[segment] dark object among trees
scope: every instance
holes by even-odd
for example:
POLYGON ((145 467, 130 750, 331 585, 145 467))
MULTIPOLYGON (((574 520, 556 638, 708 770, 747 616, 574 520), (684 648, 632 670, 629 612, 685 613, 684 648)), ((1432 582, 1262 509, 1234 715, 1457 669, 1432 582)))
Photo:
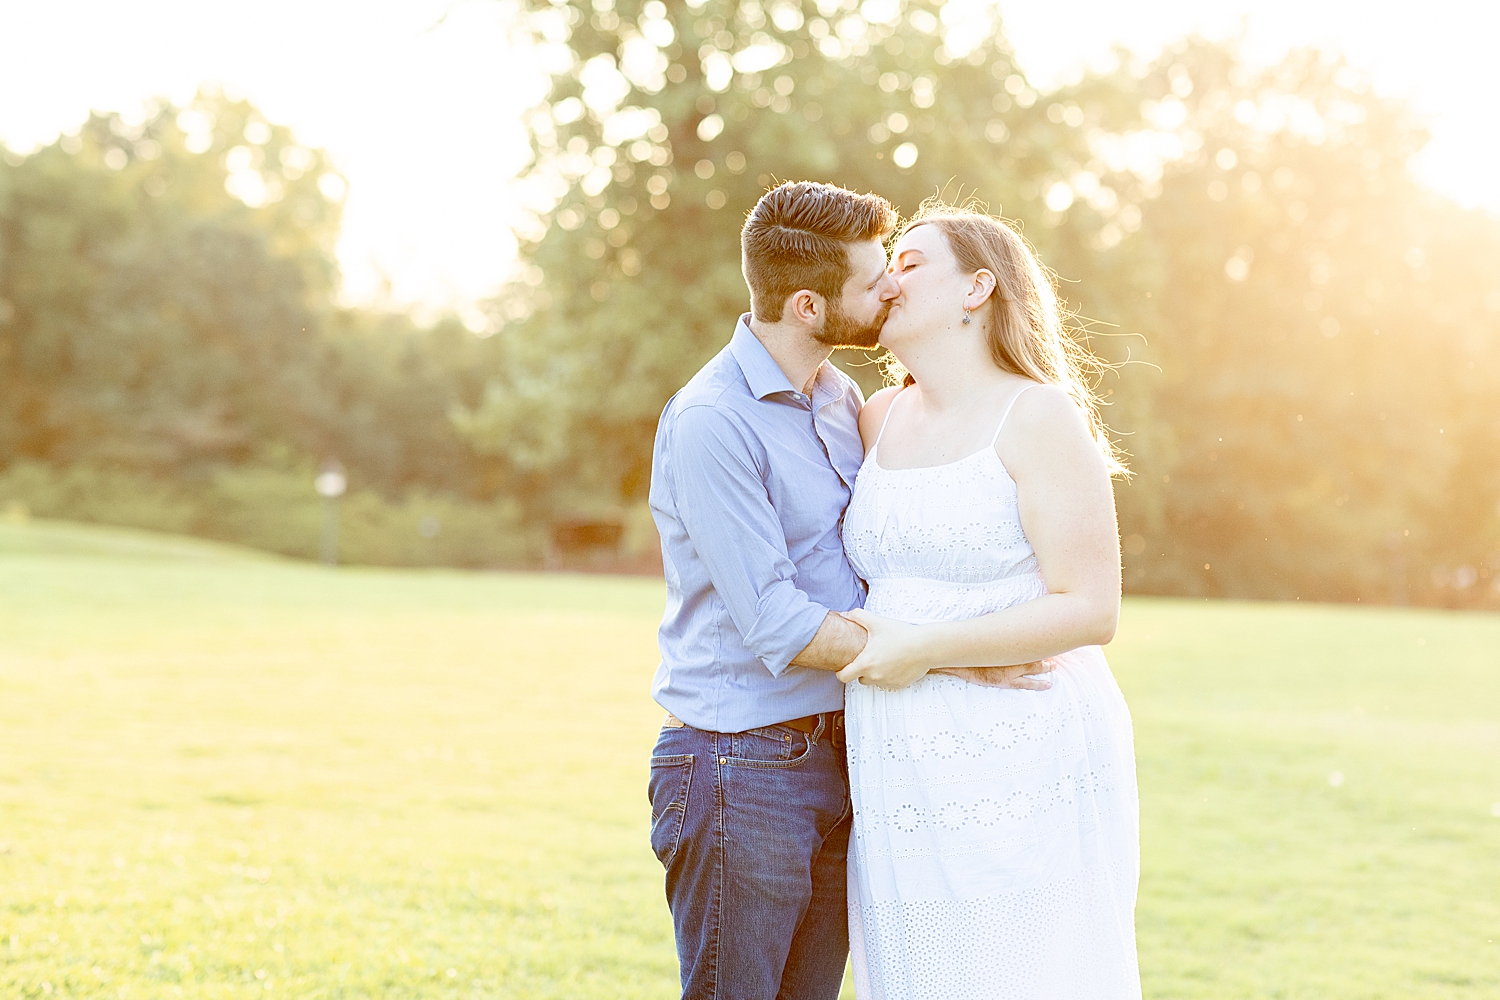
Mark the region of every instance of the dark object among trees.
POLYGON ((564 557, 592 553, 616 554, 624 534, 624 525, 622 520, 599 520, 565 519, 551 525, 550 535, 552 550, 558 557, 564 557))

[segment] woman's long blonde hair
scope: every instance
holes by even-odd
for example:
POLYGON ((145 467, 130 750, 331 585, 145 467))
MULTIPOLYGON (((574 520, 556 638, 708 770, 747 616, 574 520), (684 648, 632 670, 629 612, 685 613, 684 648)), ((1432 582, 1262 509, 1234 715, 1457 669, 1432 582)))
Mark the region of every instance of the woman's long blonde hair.
MULTIPOLYGON (((1038 382, 1062 386, 1086 414, 1094 438, 1113 475, 1128 475, 1123 458, 1100 414, 1100 399, 1094 388, 1098 378, 1110 366, 1096 355, 1065 325, 1052 274, 1043 267, 1031 247, 1009 222, 986 214, 973 205, 955 206, 931 197, 901 229, 898 237, 923 224, 942 230, 961 273, 989 270, 996 278, 996 289, 978 313, 984 320, 991 357, 1000 369, 1038 382)), ((914 384, 915 379, 887 355, 886 378, 896 384, 914 384)))

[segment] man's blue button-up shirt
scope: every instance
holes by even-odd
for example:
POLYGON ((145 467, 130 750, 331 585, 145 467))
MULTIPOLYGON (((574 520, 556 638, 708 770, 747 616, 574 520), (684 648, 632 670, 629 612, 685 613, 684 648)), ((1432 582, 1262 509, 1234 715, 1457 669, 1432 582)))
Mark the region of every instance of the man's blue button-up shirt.
POLYGON ((828 613, 863 606, 864 588, 844 554, 840 528, 863 456, 857 422, 863 398, 855 382, 826 362, 819 369, 810 398, 794 387, 748 326, 749 315, 741 317, 730 343, 665 406, 655 440, 649 503, 661 537, 668 601, 659 634, 662 657, 651 691, 659 705, 691 726, 711 731, 736 732, 843 707, 844 687, 830 671, 788 666, 791 660, 811 641, 828 613))

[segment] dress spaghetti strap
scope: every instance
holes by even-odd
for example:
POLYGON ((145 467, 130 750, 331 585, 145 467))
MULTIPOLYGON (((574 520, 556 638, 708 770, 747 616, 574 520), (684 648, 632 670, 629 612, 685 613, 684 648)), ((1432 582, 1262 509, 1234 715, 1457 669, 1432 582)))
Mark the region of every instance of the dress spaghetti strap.
POLYGON ((1014 394, 1002 415, 989 445, 990 450, 994 449, 1006 421, 1019 397, 1032 388, 1036 387, 1041 383, 1034 383, 1026 386, 1014 394))
POLYGON ((904 390, 904 386, 902 391, 897 393, 892 399, 877 435, 876 441, 871 445, 870 452, 873 455, 881 439, 892 415, 896 402, 904 390))

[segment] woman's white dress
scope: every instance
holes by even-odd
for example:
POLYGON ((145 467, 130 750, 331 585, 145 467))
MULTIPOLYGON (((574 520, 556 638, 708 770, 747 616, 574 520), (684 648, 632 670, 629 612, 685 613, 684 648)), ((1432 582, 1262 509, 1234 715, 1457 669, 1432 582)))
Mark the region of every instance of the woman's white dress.
MULTIPOLYGON (((1131 721, 1126 704, 1099 647, 1085 647, 1059 657, 1050 691, 991 688, 936 674, 893 693, 856 683, 847 688, 846 714, 854 828, 850 854, 849 909, 855 989, 860 1000, 1094 1000, 1141 997, 1133 925, 1139 869, 1138 806, 1131 721)), ((898 470, 881 468, 876 440, 861 469, 842 532, 848 557, 869 586, 869 612, 916 623, 973 618, 1042 596, 1047 590, 1019 519, 1016 486, 992 446, 947 466, 898 470)))

